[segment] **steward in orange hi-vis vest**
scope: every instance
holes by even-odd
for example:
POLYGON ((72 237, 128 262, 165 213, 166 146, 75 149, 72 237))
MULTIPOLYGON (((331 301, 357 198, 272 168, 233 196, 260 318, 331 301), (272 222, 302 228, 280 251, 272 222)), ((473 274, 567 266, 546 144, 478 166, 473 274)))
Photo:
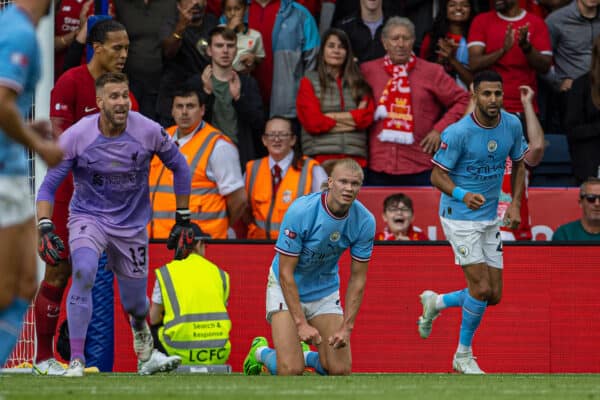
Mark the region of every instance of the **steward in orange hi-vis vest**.
MULTIPOLYGON (((206 174, 208 161, 217 141, 222 140, 232 143, 230 139, 208 123, 202 121, 191 139, 180 147, 181 152, 187 160, 192 176, 190 202, 191 220, 199 225, 201 229, 215 239, 226 239, 229 224, 227 210, 226 198, 219 193, 217 183, 209 179, 206 174)), ((172 226, 176 208, 174 194, 172 190, 173 175, 156 156, 152 161, 149 178, 150 190, 150 198, 152 206, 152 217, 148 227, 149 239, 166 239, 172 226)), ((165 130, 172 136, 177 132, 177 126, 172 126, 165 130)))
POLYGON ((312 182, 312 169, 319 164, 313 159, 303 156, 301 169, 296 169, 293 164, 288 168, 279 185, 277 192, 273 194, 272 174, 269 165, 269 157, 247 162, 246 170, 246 189, 252 211, 253 221, 249 224, 247 238, 252 239, 277 239, 279 229, 285 213, 292 202, 297 198, 311 192, 312 182))

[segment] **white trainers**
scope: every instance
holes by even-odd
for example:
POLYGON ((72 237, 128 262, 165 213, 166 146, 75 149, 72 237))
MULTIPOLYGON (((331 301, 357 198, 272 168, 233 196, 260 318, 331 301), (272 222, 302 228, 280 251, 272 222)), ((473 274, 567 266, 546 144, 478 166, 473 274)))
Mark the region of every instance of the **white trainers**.
POLYGON ((35 364, 34 364, 31 372, 35 375, 60 376, 64 375, 66 370, 63 365, 54 358, 51 358, 35 364))
POLYGON ((139 331, 133 330, 133 336, 134 340, 133 347, 138 359, 144 362, 149 360, 152 354, 153 346, 153 340, 151 331, 146 321, 143 329, 139 331))
POLYGON ((472 354, 472 352, 464 353, 460 353, 456 352, 454 356, 453 361, 453 369, 459 373, 468 374, 485 374, 485 372, 480 369, 476 361, 476 359, 472 354))
POLYGON ((75 358, 77 359, 71 360, 71 361, 68 368, 64 374, 63 376, 68 377, 83 377, 84 375, 85 365, 82 360, 75 358))
POLYGON ((182 361, 181 357, 177 356, 168 356, 164 354, 156 349, 154 349, 152 353, 150 358, 146 361, 138 361, 138 374, 143 375, 151 375, 158 372, 169 372, 178 368, 182 361))
POLYGON ((433 320, 439 316, 441 312, 436 309, 436 302, 438 297, 437 293, 430 290, 426 290, 420 294, 420 299, 422 304, 423 310, 422 314, 418 320, 418 329, 420 336, 424 339, 428 338, 431 332, 433 320))

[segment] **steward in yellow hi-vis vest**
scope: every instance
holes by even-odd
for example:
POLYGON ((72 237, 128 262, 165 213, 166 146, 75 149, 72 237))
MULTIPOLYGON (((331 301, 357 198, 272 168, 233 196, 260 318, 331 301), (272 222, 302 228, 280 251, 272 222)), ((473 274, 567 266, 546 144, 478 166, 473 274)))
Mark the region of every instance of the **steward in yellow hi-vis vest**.
MULTIPOLYGON (((202 230, 208 234, 214 239, 227 239, 227 231, 229 224, 226 198, 219 193, 217 183, 207 177, 206 173, 208 162, 217 141, 225 140, 232 144, 230 139, 208 123, 202 121, 191 135, 191 139, 180 146, 180 150, 188 162, 192 175, 189 208, 191 212, 191 220, 201 226, 202 230)), ((152 216, 148 229, 150 239, 167 239, 173 223, 173 218, 176 208, 172 185, 173 175, 156 156, 151 163, 149 180, 152 209, 152 216)), ((173 137, 177 131, 177 126, 173 126, 165 130, 173 137)))
POLYGON ((192 223, 195 234, 194 248, 187 258, 171 262, 156 270, 157 283, 152 297, 153 301, 150 313, 152 328, 158 327, 157 334, 163 351, 170 356, 180 356, 184 365, 213 364, 225 364, 229 357, 231 349, 229 338, 231 323, 226 307, 230 292, 229 275, 204 257, 204 245, 201 238, 206 236, 197 225, 192 223), (162 304, 158 304, 158 299, 162 300, 162 304), (158 326, 162 319, 162 326, 158 326))
POLYGON ((295 199, 311 192, 312 182, 312 169, 319 163, 303 155, 300 169, 296 169, 294 165, 290 165, 278 186, 277 191, 273 194, 273 176, 269 164, 269 157, 247 162, 246 173, 246 187, 252 212, 253 221, 249 223, 247 238, 252 239, 277 239, 281 223, 288 208, 295 199))

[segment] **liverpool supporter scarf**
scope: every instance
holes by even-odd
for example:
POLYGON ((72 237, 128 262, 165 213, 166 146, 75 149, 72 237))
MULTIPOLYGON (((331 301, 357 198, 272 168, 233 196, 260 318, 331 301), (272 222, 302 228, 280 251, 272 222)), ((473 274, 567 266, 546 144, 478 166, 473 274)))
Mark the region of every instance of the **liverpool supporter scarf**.
POLYGON ((384 69, 391 77, 387 83, 378 102, 378 106, 375 113, 375 120, 383 119, 383 129, 378 135, 379 140, 383 142, 392 142, 402 144, 412 144, 414 140, 413 132, 414 124, 411 96, 411 91, 408 79, 408 72, 416 65, 416 60, 414 52, 406 64, 393 64, 388 54, 384 58, 384 69))

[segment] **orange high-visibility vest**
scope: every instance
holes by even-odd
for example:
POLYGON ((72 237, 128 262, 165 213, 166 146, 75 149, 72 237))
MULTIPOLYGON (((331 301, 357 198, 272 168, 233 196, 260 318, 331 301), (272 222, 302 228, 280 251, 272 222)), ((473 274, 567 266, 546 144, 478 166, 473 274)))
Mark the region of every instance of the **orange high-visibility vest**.
POLYGON ((303 156, 304 164, 301 170, 299 171, 290 166, 282 179, 277 192, 273 195, 272 175, 267 157, 260 159, 249 161, 246 168, 246 180, 245 184, 254 220, 248 227, 248 239, 277 239, 284 215, 291 203, 297 198, 311 192, 312 182, 312 170, 318 163, 313 159, 303 156))
MULTIPOLYGON (((219 194, 217 183, 209 179, 206 174, 209 158, 217 141, 221 139, 232 143, 230 139, 208 123, 203 122, 200 128, 189 141, 179 148, 187 161, 192 175, 190 201, 189 206, 192 221, 198 224, 202 230, 214 238, 227 239, 228 220, 226 198, 219 194)), ((153 239, 166 239, 173 225, 176 208, 175 197, 173 190, 173 173, 167 169, 158 157, 154 157, 151 163, 149 181, 152 210, 152 217, 148 227, 149 237, 153 239)), ((172 137, 177 130, 177 126, 172 126, 166 130, 172 137)))

